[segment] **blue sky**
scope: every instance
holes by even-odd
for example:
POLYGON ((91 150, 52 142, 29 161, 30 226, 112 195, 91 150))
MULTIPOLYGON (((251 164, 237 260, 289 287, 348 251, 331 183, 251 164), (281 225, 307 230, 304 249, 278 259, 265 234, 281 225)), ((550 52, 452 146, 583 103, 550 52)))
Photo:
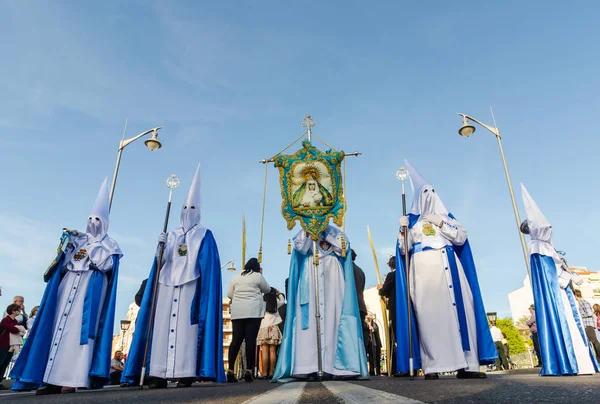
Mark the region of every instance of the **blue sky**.
MULTIPOLYGON (((175 172, 183 183, 175 193, 171 229, 179 223, 179 211, 197 164, 202 163, 202 222, 215 233, 223 262, 233 257, 240 269, 242 213, 247 215, 249 257, 258 251, 264 168, 257 160, 273 155, 302 133, 301 121, 306 113, 314 115, 316 134, 338 149, 363 152, 361 157, 348 160, 347 177, 348 212, 347 233, 370 285, 377 283, 365 227, 370 224, 382 269, 394 244, 401 210, 400 185, 393 175, 406 156, 435 187, 448 207, 468 229, 487 310, 509 315, 508 292, 520 287, 526 272, 496 140, 481 127, 470 140, 457 135, 461 111, 492 125, 489 106, 493 106, 523 216, 519 185, 523 181, 554 227, 556 248, 567 251, 570 264, 599 269, 594 227, 600 220, 597 204, 597 137, 594 119, 600 106, 597 43, 600 32, 596 19, 600 6, 594 3, 500 2, 430 2, 426 5, 406 2, 306 1, 298 3, 267 1, 196 2, 190 1, 18 2, 0 1, 0 140, 0 161, 4 190, 0 206, 1 304, 8 304, 13 294, 25 295, 27 310, 40 301, 44 286, 41 276, 54 254, 62 226, 83 229, 102 178, 111 176, 125 120, 129 118, 127 137, 161 124, 163 148, 151 154, 140 141, 125 150, 111 216, 110 232, 123 249, 116 319, 123 318, 141 280, 147 276, 161 229, 168 191, 163 181, 175 172), (573 212, 583 216, 573 222, 573 212), (585 230, 585 238, 573 237, 585 230)), ((264 274, 274 287, 282 288, 288 271, 287 240, 290 235, 280 214, 280 196, 276 171, 270 168, 264 247, 264 274)), ((226 287, 232 275, 224 271, 223 282, 226 287)))

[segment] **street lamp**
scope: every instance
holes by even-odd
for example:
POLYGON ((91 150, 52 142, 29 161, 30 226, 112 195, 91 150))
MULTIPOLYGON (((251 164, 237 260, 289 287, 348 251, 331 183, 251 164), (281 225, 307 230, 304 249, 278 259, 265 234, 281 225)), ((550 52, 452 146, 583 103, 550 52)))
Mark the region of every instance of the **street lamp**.
POLYGON ((497 319, 497 312, 489 312, 487 313, 486 314, 488 319, 490 323, 495 323, 497 319))
POLYGON ((516 221, 517 229, 520 239, 527 270, 529 278, 531 279, 528 251, 524 236, 520 230, 521 221, 518 210, 509 173, 501 140, 499 128, 487 125, 472 117, 466 114, 458 113, 458 115, 462 116, 463 122, 461 127, 458 131, 459 134, 464 137, 470 137, 475 131, 475 127, 468 122, 473 121, 486 129, 495 135, 498 143, 503 164, 506 178, 512 203, 514 213, 516 221))
POLYGON ((129 320, 121 320, 120 323, 121 332, 122 332, 121 350, 124 351, 125 347, 125 335, 126 331, 130 328, 131 321, 129 320))
POLYGON ((150 151, 154 151, 162 147, 161 143, 158 139, 158 130, 163 127, 155 127, 137 135, 129 139, 122 139, 119 146, 117 159, 111 187, 110 191, 109 204, 109 210, 112 206, 112 202, 117 178, 122 154, 123 149, 130 144, 144 136, 148 134, 152 133, 152 137, 144 142, 150 151))
POLYGON ((234 266, 234 261, 235 260, 231 259, 221 266, 221 270, 222 269, 229 264, 231 265, 227 268, 227 269, 232 272, 236 271, 236 270, 234 266))

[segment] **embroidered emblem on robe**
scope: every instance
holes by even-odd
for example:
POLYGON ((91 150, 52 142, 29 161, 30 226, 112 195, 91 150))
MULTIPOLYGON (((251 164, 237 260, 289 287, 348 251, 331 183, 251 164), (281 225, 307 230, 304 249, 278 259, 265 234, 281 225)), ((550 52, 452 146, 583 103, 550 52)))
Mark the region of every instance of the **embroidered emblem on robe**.
POLYGON ((87 255, 87 250, 83 249, 81 249, 75 253, 73 258, 74 258, 75 261, 80 261, 86 257, 87 255))
POLYGON ((423 224, 422 233, 426 236, 434 236, 436 235, 436 231, 432 224, 428 223, 427 222, 424 226, 423 224))
POLYGON ((181 257, 187 256, 187 246, 185 244, 182 244, 179 246, 178 253, 181 257))

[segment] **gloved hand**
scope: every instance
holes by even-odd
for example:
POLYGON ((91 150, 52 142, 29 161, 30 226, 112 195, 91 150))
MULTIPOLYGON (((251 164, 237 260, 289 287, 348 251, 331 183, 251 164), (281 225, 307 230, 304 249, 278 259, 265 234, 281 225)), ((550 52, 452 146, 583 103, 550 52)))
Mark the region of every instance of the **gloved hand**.
POLYGON ((577 274, 573 272, 571 272, 571 280, 575 285, 579 285, 583 284, 584 280, 577 274))
POLYGON ((408 216, 404 216, 400 218, 399 223, 401 227, 408 227, 409 225, 409 221, 408 216))
POLYGON ((437 214, 427 214, 423 216, 423 218, 424 220, 429 222, 439 227, 442 222, 443 222, 444 218, 441 216, 437 214))
POLYGON ((161 243, 166 244, 167 238, 167 237, 166 233, 162 232, 163 233, 160 233, 157 239, 158 239, 158 243, 161 243))

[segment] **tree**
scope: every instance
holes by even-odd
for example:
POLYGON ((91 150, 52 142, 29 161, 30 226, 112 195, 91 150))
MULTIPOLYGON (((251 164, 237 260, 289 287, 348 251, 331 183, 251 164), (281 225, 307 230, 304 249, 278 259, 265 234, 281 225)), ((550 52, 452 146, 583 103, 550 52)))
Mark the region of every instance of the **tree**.
POLYGON ((510 354, 525 352, 527 351, 526 345, 521 335, 510 317, 501 319, 497 319, 496 324, 497 326, 505 335, 509 345, 510 354))

